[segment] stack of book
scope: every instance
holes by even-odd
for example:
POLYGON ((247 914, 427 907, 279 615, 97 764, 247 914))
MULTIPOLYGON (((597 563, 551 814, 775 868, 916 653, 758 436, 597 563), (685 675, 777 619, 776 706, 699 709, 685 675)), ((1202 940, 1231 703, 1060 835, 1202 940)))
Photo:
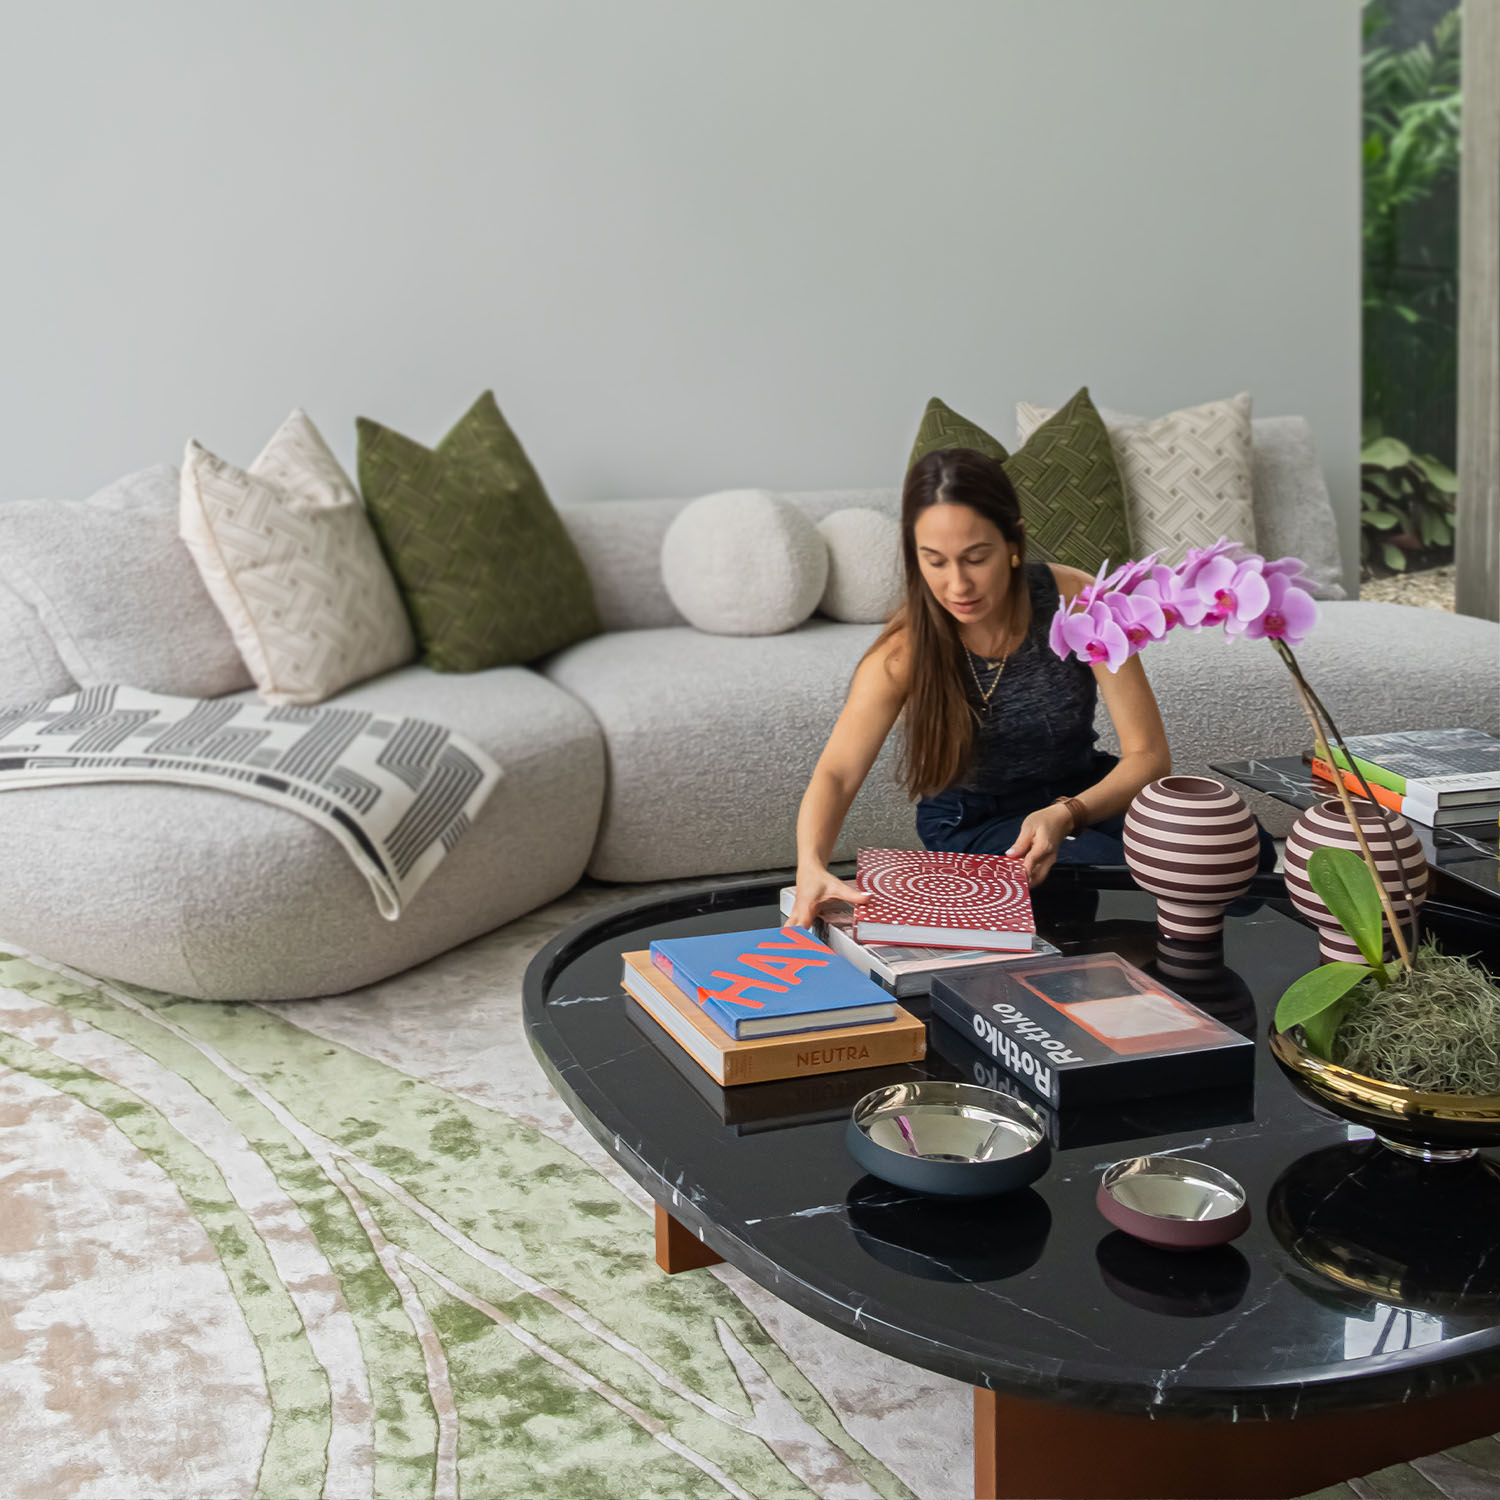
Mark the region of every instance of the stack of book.
MULTIPOLYGON (((1364 775, 1377 801, 1417 823, 1435 827, 1474 822, 1493 822, 1500 818, 1500 740, 1476 728, 1402 732, 1352 737, 1347 742, 1354 766, 1364 775)), ((1314 755, 1309 757, 1312 774, 1332 784, 1339 773, 1350 790, 1363 795, 1358 778, 1341 750, 1333 749, 1335 765, 1314 755)))
POLYGON ((925 1056, 926 1028, 850 964, 803 928, 783 927, 653 941, 649 949, 623 954, 622 984, 628 995, 677 1043, 680 1050, 721 1085, 727 1086, 910 1062, 925 1056))
MULTIPOLYGON (((863 973, 900 999, 928 994, 934 976, 948 970, 1058 952, 1054 946, 1036 936, 1024 861, 1004 856, 956 855, 917 851, 863 850, 858 857, 856 882, 873 897, 857 909, 847 902, 828 903, 814 920, 816 934, 863 973), (973 899, 976 886, 989 894, 984 902, 973 899), (893 931, 903 934, 901 942, 881 936, 893 931), (996 902, 993 892, 1003 892, 1003 901, 996 902)), ((789 915, 795 902, 795 887, 784 887, 780 894, 781 911, 789 915)))

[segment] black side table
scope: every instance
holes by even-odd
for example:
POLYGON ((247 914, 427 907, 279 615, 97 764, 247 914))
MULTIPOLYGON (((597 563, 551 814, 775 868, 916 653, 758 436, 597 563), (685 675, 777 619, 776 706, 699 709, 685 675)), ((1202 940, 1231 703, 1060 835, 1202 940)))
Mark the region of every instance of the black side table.
MULTIPOLYGON (((1421 843, 1429 864, 1438 875, 1437 894, 1448 900, 1500 912, 1500 825, 1493 821, 1435 828, 1409 820, 1421 843)), ((1289 756, 1212 764, 1213 772, 1299 809, 1337 795, 1329 784, 1316 777, 1299 757, 1289 756)))

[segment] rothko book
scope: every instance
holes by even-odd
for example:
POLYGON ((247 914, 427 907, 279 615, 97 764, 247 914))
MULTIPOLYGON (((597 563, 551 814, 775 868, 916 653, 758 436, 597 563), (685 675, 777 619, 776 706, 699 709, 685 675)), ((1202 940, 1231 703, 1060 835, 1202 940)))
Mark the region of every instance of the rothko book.
POLYGON ((934 976, 931 992, 934 1014, 978 1045, 1018 1081, 1055 1108, 1120 1101, 1185 1090, 1244 1086, 1254 1074, 1254 1044, 1113 953, 1053 957, 934 976))
POLYGON ((728 1086, 919 1061, 926 1053, 926 1026, 898 1005, 890 1022, 836 1028, 818 1032, 735 1041, 657 967, 647 949, 624 954, 621 986, 717 1084, 728 1086))
POLYGON ((893 1020, 896 1008, 893 999, 870 985, 867 978, 805 929, 790 926, 653 941, 650 947, 651 960, 735 1040, 893 1020))
POLYGON ((1030 950, 1036 933, 1025 861, 1016 857, 934 851, 863 849, 857 855, 856 884, 872 898, 855 911, 853 935, 859 942, 993 950, 1030 950))

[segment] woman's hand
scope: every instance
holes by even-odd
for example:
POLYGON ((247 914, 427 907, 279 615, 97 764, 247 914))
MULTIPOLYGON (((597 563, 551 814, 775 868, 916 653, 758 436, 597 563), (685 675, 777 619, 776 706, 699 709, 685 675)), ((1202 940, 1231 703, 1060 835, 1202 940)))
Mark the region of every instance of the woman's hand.
POLYGON ((822 905, 836 901, 845 901, 857 907, 869 901, 869 894, 850 883, 837 879, 825 868, 814 868, 806 871, 798 870, 795 903, 784 925, 810 927, 822 905))
POLYGON ((1064 805, 1052 805, 1029 814, 1023 822, 1015 843, 1006 851, 1008 855, 1024 857, 1030 883, 1035 886, 1043 882, 1055 861, 1063 840, 1073 831, 1073 815, 1064 805))

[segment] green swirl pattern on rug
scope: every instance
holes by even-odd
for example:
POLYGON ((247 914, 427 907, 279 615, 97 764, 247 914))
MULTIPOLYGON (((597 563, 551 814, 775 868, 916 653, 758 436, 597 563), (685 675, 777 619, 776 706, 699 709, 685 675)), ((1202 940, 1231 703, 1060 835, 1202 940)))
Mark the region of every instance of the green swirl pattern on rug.
MULTIPOLYGON (((48 1206, 88 1179, 85 1156, 124 1146, 147 1187, 154 1180, 202 1230, 197 1256, 138 1241, 118 1248, 157 1291, 180 1274, 183 1299, 216 1265, 226 1329, 242 1328, 259 1369, 258 1391, 233 1397, 255 1420, 233 1423, 253 1461, 231 1486, 221 1473, 212 1492, 282 1499, 299 1496, 437 1497, 517 1493, 535 1497, 876 1495, 901 1500, 911 1491, 852 1438, 822 1396, 729 1288, 707 1272, 668 1278, 655 1267, 647 1216, 594 1169, 535 1127, 404 1073, 256 1006, 202 1003, 58 973, 26 959, 0 956, 0 1077, 15 1117, 76 1144, 77 1161, 4 1163, 8 1202, 48 1206)), ((150 1370, 122 1371, 117 1357, 89 1356, 80 1331, 46 1309, 80 1289, 76 1281, 44 1291, 0 1283, 15 1330, 12 1379, 34 1413, 70 1412, 69 1456, 52 1467, 51 1480, 83 1490, 110 1480, 98 1431, 150 1370), (64 1379, 92 1385, 88 1399, 57 1394, 64 1379)), ((155 1308, 133 1334, 143 1351, 165 1347, 175 1335, 155 1308)), ((200 1361, 207 1381, 230 1378, 229 1333, 200 1361)), ((70 1222, 102 1234, 91 1198, 70 1222)), ((110 1493, 151 1492, 146 1469, 110 1493)), ((189 1331, 208 1315, 196 1302, 183 1308, 189 1331)))

